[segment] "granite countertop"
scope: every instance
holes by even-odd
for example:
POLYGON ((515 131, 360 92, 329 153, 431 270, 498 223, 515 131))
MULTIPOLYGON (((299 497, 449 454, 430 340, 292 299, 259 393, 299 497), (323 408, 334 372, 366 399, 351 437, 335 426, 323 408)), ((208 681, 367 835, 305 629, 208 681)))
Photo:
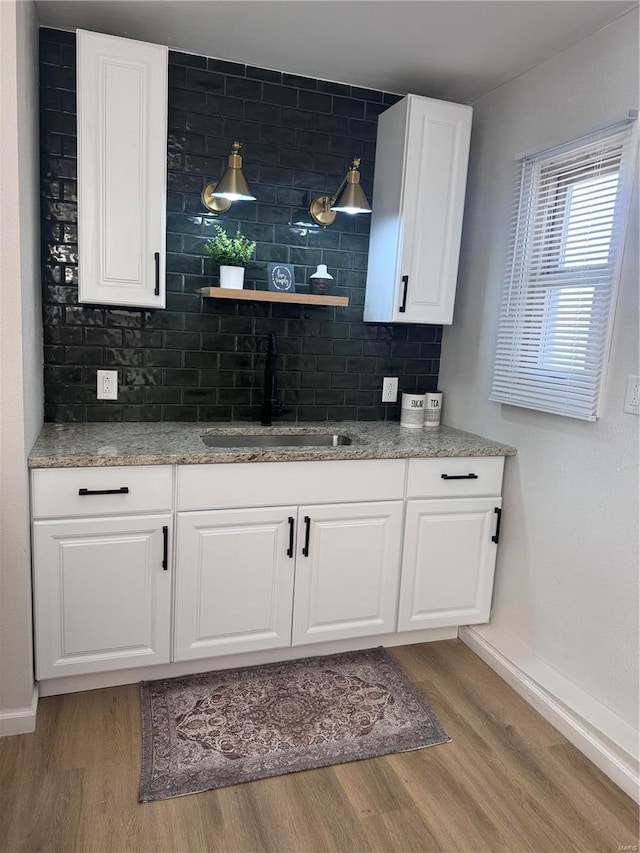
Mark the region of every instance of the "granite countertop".
POLYGON ((446 426, 425 428, 418 430, 403 428, 396 422, 348 422, 282 423, 267 428, 255 423, 218 424, 173 422, 137 423, 45 424, 28 459, 30 468, 89 467, 127 465, 191 464, 234 462, 304 461, 350 459, 374 459, 472 456, 478 457, 515 455, 516 449, 482 437, 446 426), (351 437, 352 444, 336 447, 265 447, 220 448, 206 447, 200 436, 206 434, 233 434, 239 432, 250 432, 264 434, 291 433, 338 433, 351 437))

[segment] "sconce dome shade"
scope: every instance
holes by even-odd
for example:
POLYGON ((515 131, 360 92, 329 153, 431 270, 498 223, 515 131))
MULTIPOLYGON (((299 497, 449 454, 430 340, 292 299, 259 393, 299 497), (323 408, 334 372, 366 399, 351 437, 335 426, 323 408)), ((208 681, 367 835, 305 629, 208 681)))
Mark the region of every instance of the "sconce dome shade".
POLYGON ((230 201, 249 200, 255 200, 255 197, 250 189, 240 168, 229 167, 217 185, 215 190, 211 195, 217 198, 223 198, 230 201))
POLYGON ((336 199, 335 203, 331 206, 331 210, 350 214, 371 213, 372 211, 371 207, 362 188, 359 183, 347 183, 340 197, 336 199))
POLYGON ((318 197, 312 200, 309 211, 314 222, 325 227, 333 223, 337 212, 344 212, 350 214, 371 213, 371 207, 359 183, 360 179, 359 167, 361 162, 359 157, 353 159, 346 175, 335 194, 331 196, 326 195, 318 197))
POLYGON ((242 157, 239 153, 242 144, 236 141, 232 145, 232 149, 228 161, 228 167, 221 179, 215 188, 210 194, 212 197, 225 199, 229 201, 250 200, 255 200, 255 197, 249 187, 242 171, 242 157))

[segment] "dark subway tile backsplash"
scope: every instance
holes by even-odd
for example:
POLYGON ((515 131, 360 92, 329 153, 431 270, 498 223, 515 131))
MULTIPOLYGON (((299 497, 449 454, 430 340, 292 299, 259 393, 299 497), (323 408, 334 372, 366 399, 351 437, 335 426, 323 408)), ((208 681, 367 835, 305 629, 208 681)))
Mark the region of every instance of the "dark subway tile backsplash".
POLYGON ((177 52, 169 53, 169 107, 167 233, 167 309, 154 311, 77 304, 77 211, 75 37, 70 33, 44 28, 40 30, 41 128, 42 282, 45 353, 45 413, 47 421, 219 421, 260 419, 265 339, 272 329, 278 335, 278 378, 284 401, 283 421, 399 419, 399 406, 379 403, 383 375, 399 375, 401 391, 437 388, 442 327, 362 323, 368 247, 369 217, 340 214, 328 230, 310 226, 308 206, 313 196, 336 190, 353 156, 360 156, 362 188, 371 200, 378 114, 400 98, 395 95, 177 52), (342 308, 200 299, 196 289, 217 284, 217 271, 203 249, 216 221, 257 241, 256 257, 245 273, 246 288, 265 288, 267 261, 293 263, 298 290, 305 291, 317 263, 326 263, 335 280, 333 292, 350 297, 350 307, 342 308), (199 196, 204 185, 222 175, 233 139, 243 142, 244 170, 258 200, 254 203, 236 203, 224 217, 215 217, 203 208, 199 196), (119 401, 96 401, 96 369, 118 370, 119 401))

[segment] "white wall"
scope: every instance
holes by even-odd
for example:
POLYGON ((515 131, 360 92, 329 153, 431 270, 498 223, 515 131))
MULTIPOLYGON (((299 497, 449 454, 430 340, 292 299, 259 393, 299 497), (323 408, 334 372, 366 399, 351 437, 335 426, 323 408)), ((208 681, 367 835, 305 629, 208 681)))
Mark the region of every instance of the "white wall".
POLYGON ((20 229, 20 242, 22 326, 23 387, 25 450, 30 451, 42 427, 44 398, 43 377, 40 224, 40 180, 38 23, 34 0, 22 0, 17 5, 18 107, 20 229))
POLYGON ((14 733, 32 728, 33 673, 31 627, 31 588, 26 457, 43 423, 42 359, 42 327, 40 297, 38 85, 38 27, 34 4, 30 2, 0 2, 0 432, 0 733, 14 733))
POLYGON ((587 719, 599 716, 599 728, 619 743, 638 723, 638 418, 622 412, 627 374, 638 374, 638 233, 636 184, 631 230, 627 241, 602 418, 594 424, 489 402, 516 154, 538 146, 566 141, 626 116, 629 109, 638 107, 638 10, 482 98, 474 106, 474 128, 458 292, 453 326, 445 327, 440 378, 445 423, 515 445, 519 454, 506 464, 503 522, 491 624, 477 631, 508 659, 514 657, 537 678, 565 686, 563 699, 587 719))

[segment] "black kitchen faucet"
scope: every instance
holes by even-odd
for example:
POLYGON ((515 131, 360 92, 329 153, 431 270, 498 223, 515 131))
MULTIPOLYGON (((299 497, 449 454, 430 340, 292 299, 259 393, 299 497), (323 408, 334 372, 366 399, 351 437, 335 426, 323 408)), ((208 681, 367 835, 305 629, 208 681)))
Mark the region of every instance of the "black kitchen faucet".
POLYGON ((276 345, 276 334, 272 330, 267 337, 267 345, 265 365, 263 397, 261 419, 261 425, 269 427, 272 423, 272 414, 281 414, 283 410, 281 402, 278 395, 276 365, 277 348, 276 345))

